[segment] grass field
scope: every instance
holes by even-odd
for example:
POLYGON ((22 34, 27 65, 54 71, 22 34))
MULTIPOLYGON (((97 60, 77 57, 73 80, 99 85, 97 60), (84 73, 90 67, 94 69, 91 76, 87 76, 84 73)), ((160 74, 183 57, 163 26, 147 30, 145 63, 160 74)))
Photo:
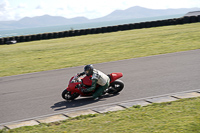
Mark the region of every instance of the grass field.
MULTIPOLYGON (((41 124, 36 126, 28 127, 23 127, 16 129, 8 130, 9 133, 72 133, 76 132, 85 133, 123 133, 121 132, 128 133, 164 133, 200 133, 200 127, 200 97, 198 98, 188 99, 184 99, 172 102, 163 103, 159 104, 152 104, 145 107, 136 106, 125 110, 116 112, 112 112, 104 114, 81 116, 61 122, 52 123, 48 124, 41 124)), ((0 133, 6 132, 6 130, 0 130, 0 133)))
POLYGON ((64 38, 20 43, 13 45, 0 45, 0 77, 41 71, 57 69, 88 64, 92 64, 111 61, 140 57, 161 54, 196 49, 200 49, 200 23, 194 23, 190 24, 160 27, 154 28, 140 29, 102 34, 97 34, 64 38))

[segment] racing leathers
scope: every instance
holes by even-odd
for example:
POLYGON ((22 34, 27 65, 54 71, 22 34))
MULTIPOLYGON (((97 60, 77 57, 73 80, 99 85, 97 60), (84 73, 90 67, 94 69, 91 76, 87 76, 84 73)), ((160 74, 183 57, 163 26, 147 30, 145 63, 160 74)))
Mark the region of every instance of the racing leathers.
MULTIPOLYGON (((93 71, 92 78, 91 76, 92 83, 91 87, 84 89, 83 90, 84 94, 86 92, 90 92, 95 90, 94 95, 93 93, 93 98, 95 99, 99 97, 103 94, 104 90, 105 90, 109 87, 110 79, 107 75, 102 72, 98 70, 94 69, 93 71), (98 84, 99 86, 96 90, 96 86, 98 84)), ((81 73, 82 76, 84 73, 81 73)))

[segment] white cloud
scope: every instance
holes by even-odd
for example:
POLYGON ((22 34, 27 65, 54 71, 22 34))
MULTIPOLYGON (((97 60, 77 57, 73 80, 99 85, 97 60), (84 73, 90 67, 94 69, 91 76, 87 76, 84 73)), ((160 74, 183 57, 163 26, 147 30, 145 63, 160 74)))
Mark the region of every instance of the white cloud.
POLYGON ((43 6, 39 5, 35 8, 38 9, 42 9, 42 7, 43 6))
MULTIPOLYGON (((59 13, 68 18, 70 18, 78 16, 84 16, 88 18, 96 18, 104 16, 110 13, 116 9, 120 9, 123 5, 124 6, 120 1, 112 0, 107 1, 103 0, 99 1, 101 0, 93 1, 95 0, 76 0, 70 1, 58 0, 57 4, 55 5, 56 7, 57 8, 56 13, 59 13), (62 10, 58 10, 59 7, 59 9, 62 8, 63 10, 63 12, 60 11, 62 10)), ((123 9, 125 9, 124 7, 123 9)))
POLYGON ((2 12, 7 10, 8 8, 9 3, 8 2, 7 0, 3 0, 0 4, 0 11, 2 12))
POLYGON ((23 8, 21 9, 26 8, 27 8, 27 5, 23 3, 21 3, 16 7, 19 9, 23 8))
POLYGON ((9 6, 10 6, 8 0, 4 0, 0 2, 0 21, 5 21, 13 19, 12 10, 9 6))
MULTIPOLYGON (((175 8, 185 8, 200 7, 200 1, 198 0, 175 0, 177 1, 173 0, 150 0, 152 1, 148 0, 135 0, 135 2, 134 3, 138 5, 142 5, 141 6, 150 8, 155 9, 160 9, 175 8)), ((133 2, 132 3, 133 5, 133 2)))

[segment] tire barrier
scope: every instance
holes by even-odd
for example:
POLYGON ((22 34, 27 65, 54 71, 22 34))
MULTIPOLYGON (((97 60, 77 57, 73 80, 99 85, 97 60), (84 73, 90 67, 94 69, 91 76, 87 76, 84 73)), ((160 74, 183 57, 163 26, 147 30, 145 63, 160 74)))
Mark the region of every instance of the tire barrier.
POLYGON ((100 28, 96 28, 96 34, 102 33, 102 29, 100 28))
POLYGON ((200 22, 200 15, 198 16, 197 17, 197 22, 200 22))
POLYGON ((189 23, 190 22, 190 18, 187 16, 183 18, 183 24, 189 23))
POLYGON ((18 42, 24 42, 25 40, 25 38, 24 40, 25 36, 19 36, 18 42))
POLYGON ((4 44, 4 38, 0 38, 0 45, 4 44))
POLYGON ((197 22, 197 17, 195 16, 191 16, 190 19, 190 23, 194 23, 197 22))
POLYGON ((58 36, 57 32, 54 32, 53 34, 53 38, 58 38, 58 36))
POLYGON ((47 33, 43 33, 42 36, 42 40, 48 39, 48 34, 47 33))
POLYGON ((96 34, 96 28, 92 28, 94 29, 91 29, 91 34, 96 34))
POLYGON ((27 42, 31 41, 31 36, 28 35, 24 37, 25 40, 23 41, 27 42))
POLYGON ((105 30, 104 34, 105 33, 113 32, 112 27, 113 26, 107 26, 109 27, 104 27, 104 32, 105 30))
POLYGON ((153 21, 142 22, 138 23, 134 23, 119 25, 103 27, 87 29, 76 30, 62 31, 60 32, 46 33, 31 35, 20 36, 8 37, 0 38, 0 45, 7 44, 14 44, 14 42, 20 43, 21 42, 37 41, 39 40, 52 39, 66 37, 78 36, 92 34, 106 33, 113 32, 129 30, 145 28, 157 27, 162 26, 176 25, 183 24, 193 23, 200 22, 200 15, 196 16, 187 16, 179 18, 170 19, 153 21))
POLYGON ((67 31, 66 30, 63 34, 63 37, 68 37, 69 36, 69 32, 67 31))
POLYGON ((75 36, 79 36, 80 34, 80 30, 75 30, 74 32, 75 36))
POLYGON ((80 35, 86 35, 85 30, 86 29, 81 29, 80 31, 80 35))

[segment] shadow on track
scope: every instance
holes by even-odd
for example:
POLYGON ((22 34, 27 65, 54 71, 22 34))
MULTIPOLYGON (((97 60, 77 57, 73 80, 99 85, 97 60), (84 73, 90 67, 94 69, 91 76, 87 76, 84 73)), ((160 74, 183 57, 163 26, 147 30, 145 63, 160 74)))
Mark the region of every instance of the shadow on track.
POLYGON ((55 110, 53 111, 58 111, 63 110, 69 108, 79 107, 82 106, 90 104, 101 101, 103 101, 107 98, 112 97, 119 95, 120 94, 116 94, 114 95, 106 95, 102 96, 99 100, 94 100, 94 99, 90 97, 86 98, 83 98, 71 101, 61 101, 56 103, 52 106, 50 107, 53 109, 55 110))

